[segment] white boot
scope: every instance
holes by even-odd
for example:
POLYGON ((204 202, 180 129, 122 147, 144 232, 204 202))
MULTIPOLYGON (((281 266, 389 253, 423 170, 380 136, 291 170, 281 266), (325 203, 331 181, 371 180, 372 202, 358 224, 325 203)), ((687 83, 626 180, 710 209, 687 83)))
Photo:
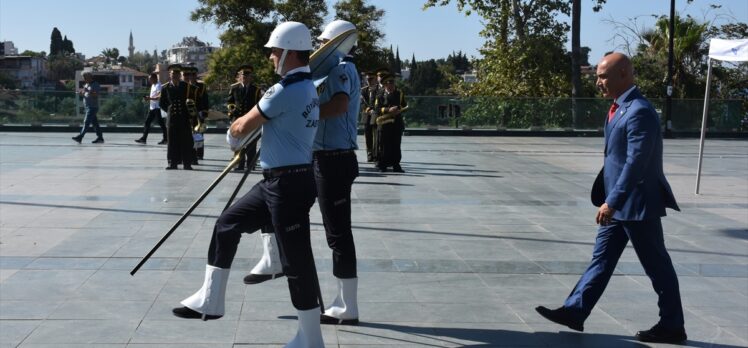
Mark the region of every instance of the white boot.
POLYGON ((181 302, 182 305, 203 315, 203 320, 207 316, 215 316, 219 317, 224 315, 225 309, 225 295, 230 269, 224 269, 208 265, 206 265, 206 271, 203 286, 194 294, 181 302))
POLYGON ((345 324, 349 325, 358 323, 357 292, 358 278, 343 279, 337 278, 338 288, 338 293, 330 307, 326 309, 321 321, 326 324, 345 324))
POLYGON ((324 348, 320 324, 320 310, 318 306, 309 310, 298 310, 298 328, 297 335, 284 347, 289 348, 324 348))
POLYGON ((250 272, 250 274, 243 279, 246 284, 255 284, 279 277, 283 276, 283 271, 276 239, 275 237, 275 233, 261 233, 263 244, 263 256, 250 272))

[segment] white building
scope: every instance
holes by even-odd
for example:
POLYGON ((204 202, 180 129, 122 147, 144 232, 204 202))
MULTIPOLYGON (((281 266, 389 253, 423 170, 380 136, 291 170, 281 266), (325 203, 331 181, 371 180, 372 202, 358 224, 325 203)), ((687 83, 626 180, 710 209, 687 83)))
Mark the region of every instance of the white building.
POLYGON ((23 56, 14 55, 16 56, 4 56, 0 57, 0 72, 14 79, 17 83, 17 88, 24 89, 35 89, 46 80, 47 74, 47 62, 46 58, 39 57, 23 56))
POLYGON ((98 82, 102 89, 110 93, 134 93, 137 89, 147 87, 147 80, 148 74, 143 73, 133 69, 116 65, 110 67, 102 68, 87 67, 80 71, 76 71, 76 86, 83 86, 82 72, 89 71, 93 74, 94 81, 98 82))
POLYGON ((207 71, 207 66, 209 55, 220 48, 212 46, 197 39, 197 37, 185 37, 180 43, 176 44, 167 50, 167 62, 170 64, 181 64, 190 63, 194 66, 197 67, 200 73, 207 71))
POLYGON ((3 41, 5 42, 0 42, 0 52, 0 56, 14 56, 18 55, 18 50, 14 45, 12 41, 3 41))

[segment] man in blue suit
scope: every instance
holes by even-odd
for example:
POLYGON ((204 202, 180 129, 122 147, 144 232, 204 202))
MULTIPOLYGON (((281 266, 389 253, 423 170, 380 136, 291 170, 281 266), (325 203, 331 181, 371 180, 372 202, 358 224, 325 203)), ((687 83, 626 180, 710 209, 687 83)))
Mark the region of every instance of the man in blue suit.
POLYGON ((597 86, 605 97, 615 98, 605 125, 605 151, 604 166, 593 185, 592 194, 593 205, 600 206, 595 219, 599 226, 591 262, 562 307, 552 310, 542 306, 537 307, 536 311, 547 319, 578 331, 583 331, 583 324, 603 292, 627 243, 630 239, 635 251, 658 296, 660 321, 649 330, 636 332, 637 339, 647 342, 678 343, 687 340, 677 277, 664 243, 661 217, 666 215, 665 208, 679 209, 663 171, 663 144, 658 115, 650 103, 641 94, 634 84, 633 67, 628 57, 619 53, 611 53, 603 58, 597 68, 597 86))

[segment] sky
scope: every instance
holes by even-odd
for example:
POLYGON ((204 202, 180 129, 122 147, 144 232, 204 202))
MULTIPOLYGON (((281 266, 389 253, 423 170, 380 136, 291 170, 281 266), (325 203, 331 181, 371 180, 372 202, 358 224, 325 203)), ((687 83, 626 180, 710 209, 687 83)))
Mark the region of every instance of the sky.
MULTIPOLYGON (((124 2, 109 2, 82 0, 0 0, 0 41, 12 41, 19 50, 49 51, 50 37, 53 27, 57 28, 74 43, 76 50, 90 57, 98 55, 103 49, 116 47, 122 55, 126 55, 129 35, 132 30, 136 52, 168 49, 186 36, 197 36, 200 40, 219 46, 221 29, 211 24, 190 21, 189 13, 199 6, 197 0, 159 1, 147 0, 131 0, 124 2)), ((410 59, 414 54, 417 60, 445 58, 453 52, 461 51, 469 56, 479 57, 484 40, 479 34, 483 27, 482 18, 458 12, 455 5, 421 10, 424 0, 369 0, 368 3, 386 11, 381 26, 386 37, 381 45, 399 49, 401 60, 410 59)), ((594 0, 583 0, 581 44, 591 48, 590 59, 593 64, 607 51, 620 48, 621 41, 612 40, 616 35, 616 28, 610 21, 633 23, 629 20, 635 18, 638 26, 651 27, 656 19, 652 15, 669 15, 669 0, 609 0, 600 13, 592 12, 594 0)), ((676 0, 676 12, 688 14, 700 21, 713 20, 718 24, 737 21, 748 22, 748 0, 697 0, 689 4, 684 0, 676 0), (721 5, 722 9, 710 10, 709 4, 721 5)), ((333 0, 327 0, 330 8, 327 20, 331 21, 334 15, 333 0)), ((559 20, 571 23, 568 16, 560 16, 559 20)), ((567 38, 567 49, 571 46, 567 38)))

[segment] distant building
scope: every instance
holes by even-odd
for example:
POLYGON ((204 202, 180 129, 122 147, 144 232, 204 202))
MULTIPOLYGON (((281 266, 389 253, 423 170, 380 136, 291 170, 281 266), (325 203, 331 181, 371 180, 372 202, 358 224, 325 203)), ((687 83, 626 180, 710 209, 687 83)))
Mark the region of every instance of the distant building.
POLYGON ((166 51, 168 64, 181 64, 190 63, 199 69, 199 72, 203 72, 207 70, 207 64, 210 54, 218 50, 218 47, 211 46, 197 39, 197 37, 185 37, 180 43, 176 44, 166 51))
POLYGON ((474 70, 469 73, 465 73, 461 75, 462 79, 465 83, 474 83, 478 82, 477 73, 478 72, 474 70))
POLYGON ((0 56, 14 56, 18 55, 18 50, 14 45, 12 41, 3 41, 5 42, 0 42, 0 56))
POLYGON ((18 88, 23 89, 33 89, 37 88, 46 81, 46 77, 48 72, 47 67, 47 62, 46 58, 39 57, 23 56, 14 55, 16 56, 4 56, 0 57, 0 73, 16 80, 18 88))
POLYGON ((77 71, 75 76, 76 86, 81 87, 83 84, 82 72, 89 71, 93 74, 93 79, 98 82, 103 90, 109 93, 133 93, 138 89, 148 87, 147 82, 148 74, 126 67, 116 65, 104 68, 92 67, 87 67, 81 71, 77 71))
POLYGON ((402 68, 400 73, 402 81, 403 80, 409 80, 411 73, 411 72, 410 68, 406 67, 404 68, 402 68))

